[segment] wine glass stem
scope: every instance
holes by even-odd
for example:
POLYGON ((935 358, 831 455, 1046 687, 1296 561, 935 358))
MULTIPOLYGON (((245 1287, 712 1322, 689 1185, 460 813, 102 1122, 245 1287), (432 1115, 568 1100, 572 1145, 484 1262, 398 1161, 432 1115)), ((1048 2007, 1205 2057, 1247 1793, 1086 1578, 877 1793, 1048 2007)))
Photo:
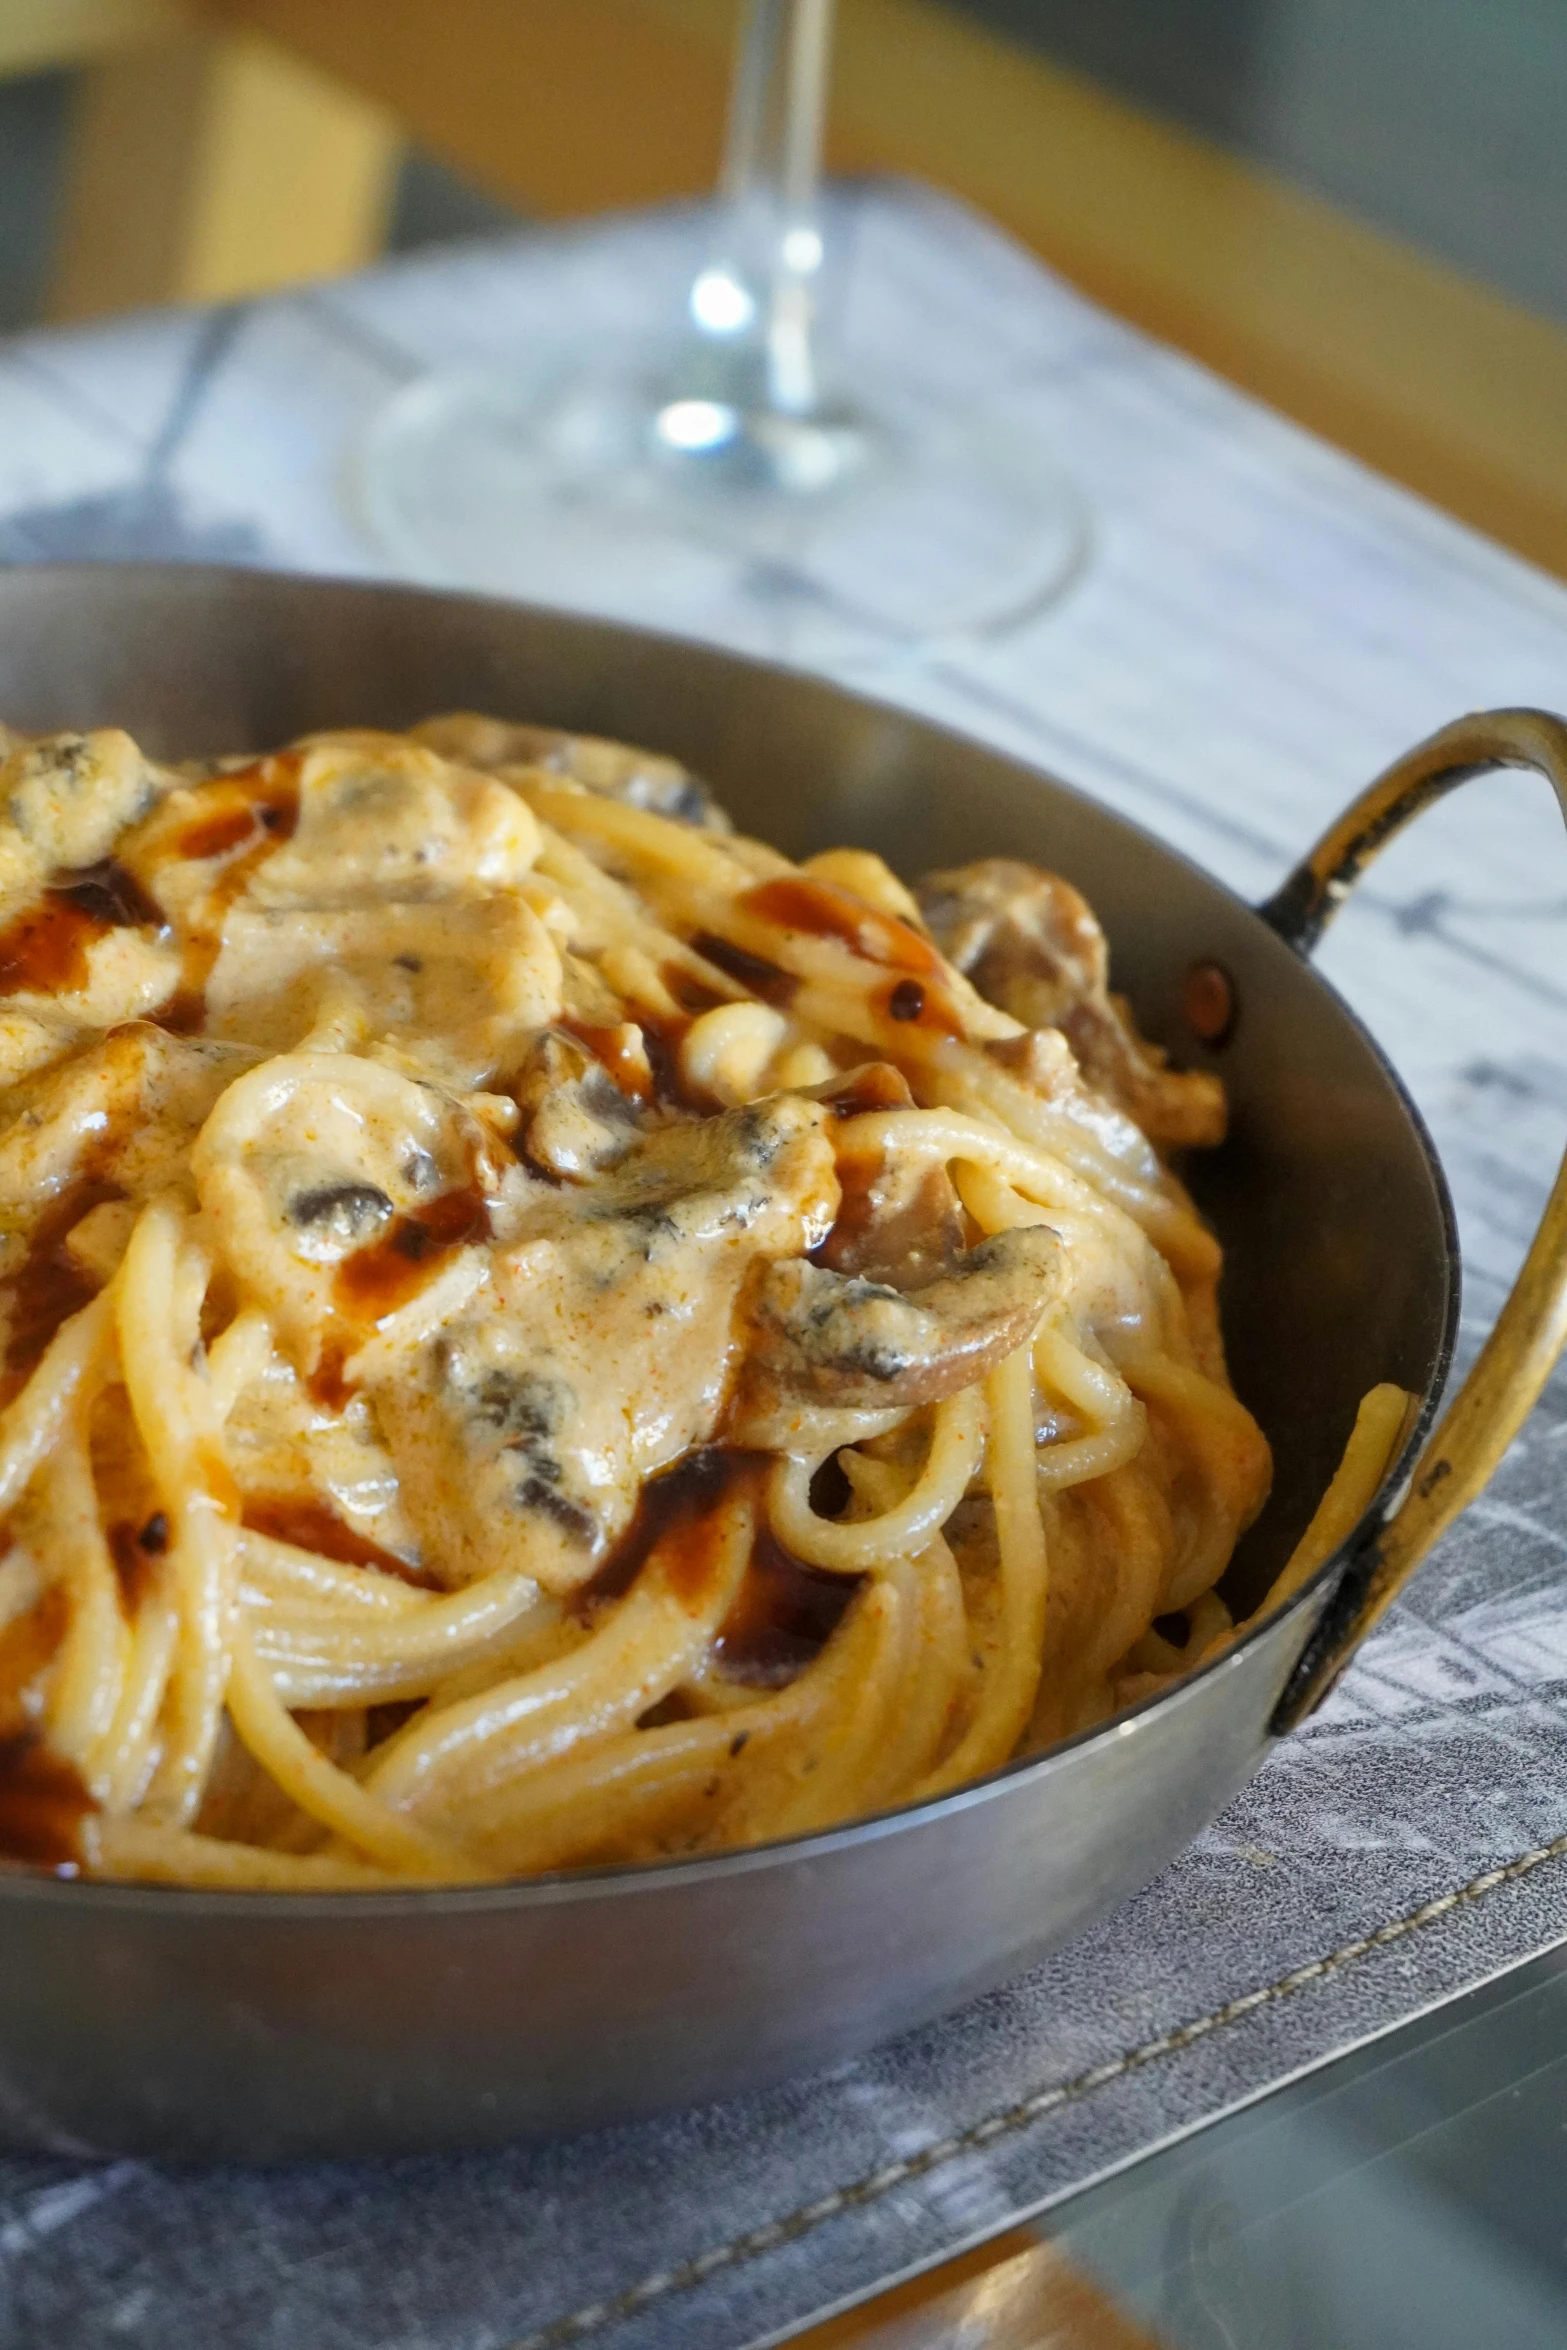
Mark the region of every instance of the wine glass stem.
POLYGON ((790 419, 810 416, 819 401, 814 336, 823 247, 818 200, 834 0, 746 0, 732 85, 725 151, 719 184, 720 221, 710 258, 693 285, 689 307, 709 373, 728 378, 738 407, 765 407, 790 419))

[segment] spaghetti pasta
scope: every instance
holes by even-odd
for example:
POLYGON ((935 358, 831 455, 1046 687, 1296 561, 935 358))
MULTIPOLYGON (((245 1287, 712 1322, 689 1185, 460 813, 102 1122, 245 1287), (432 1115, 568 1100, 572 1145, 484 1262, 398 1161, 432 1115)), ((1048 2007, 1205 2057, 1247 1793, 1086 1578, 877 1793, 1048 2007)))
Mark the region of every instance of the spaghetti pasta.
MULTIPOLYGON (((867 851, 833 850, 800 866, 733 832, 683 770, 624 748, 458 715, 397 736, 355 730, 178 771, 155 766, 121 733, 6 740, 0 826, 0 1856, 70 1871, 265 1890, 455 1881, 749 1844, 942 1792, 1161 1687, 1233 1634, 1217 1584, 1269 1487, 1268 1447, 1226 1378, 1214 1302, 1220 1259, 1169 1158, 1223 1132, 1218 1086, 1168 1069, 1108 995, 1103 942, 1084 902, 1054 877, 995 860, 909 890, 867 851)), ((1378 1389, 1281 1591, 1290 1590, 1363 1514, 1400 1430, 1405 1399, 1378 1389)))

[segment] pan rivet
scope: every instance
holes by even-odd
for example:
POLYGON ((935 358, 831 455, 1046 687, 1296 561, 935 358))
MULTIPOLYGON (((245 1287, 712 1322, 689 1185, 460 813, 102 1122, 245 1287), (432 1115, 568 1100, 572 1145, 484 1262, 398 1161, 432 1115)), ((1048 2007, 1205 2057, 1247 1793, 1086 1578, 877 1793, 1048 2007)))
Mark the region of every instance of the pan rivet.
POLYGON ((1193 965, 1187 974, 1182 993, 1182 1009, 1187 1024, 1198 1039, 1211 1046, 1217 1046, 1225 1041, 1233 1029, 1237 1012, 1234 986, 1227 972, 1217 962, 1205 961, 1193 965))

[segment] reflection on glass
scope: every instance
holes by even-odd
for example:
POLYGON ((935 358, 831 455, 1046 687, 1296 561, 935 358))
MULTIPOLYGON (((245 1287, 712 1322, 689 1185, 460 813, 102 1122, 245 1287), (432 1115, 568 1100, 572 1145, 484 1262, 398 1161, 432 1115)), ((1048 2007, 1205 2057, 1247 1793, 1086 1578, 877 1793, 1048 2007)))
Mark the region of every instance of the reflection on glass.
POLYGON ((1567 1944, 1158 2150, 1001 2236, 790 2338, 796 2350, 1493 2350, 1559 2350, 1567 2341, 1567 2202, 1560 2149, 1567 2122, 1567 1944))
POLYGON ((896 369, 857 364, 845 382, 824 359, 819 319, 834 248, 819 190, 833 0, 751 0, 744 16, 711 244, 689 290, 685 320, 660 347, 626 347, 524 380, 436 376, 405 388, 375 422, 363 457, 363 497, 369 520, 403 569, 430 580, 589 605, 616 548, 637 539, 700 545, 749 560, 755 572, 815 610, 818 640, 836 612, 848 626, 922 638, 994 628, 1036 611, 1070 579, 1084 548, 1080 509, 1046 455, 985 400, 957 407, 935 384, 937 352, 899 351, 896 369))

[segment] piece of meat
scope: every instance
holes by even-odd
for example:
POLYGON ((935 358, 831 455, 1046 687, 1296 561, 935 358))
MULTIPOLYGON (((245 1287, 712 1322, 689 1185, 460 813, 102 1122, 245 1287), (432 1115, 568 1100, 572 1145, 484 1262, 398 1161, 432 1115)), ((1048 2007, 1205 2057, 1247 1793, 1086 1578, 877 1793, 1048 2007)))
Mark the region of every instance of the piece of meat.
POLYGON ((983 996, 1033 1030, 1057 1029, 1067 1038, 1086 1081, 1125 1110, 1152 1142, 1168 1147, 1210 1146, 1224 1139, 1225 1099, 1219 1082, 1207 1073, 1171 1071, 1161 1052, 1138 1037, 1123 1002, 1108 992, 1108 950, 1103 932, 1082 894, 1059 877, 1015 860, 995 858, 925 876, 917 890, 922 914, 937 944, 983 996))
POLYGON ((596 1181, 540 1192, 512 1245, 493 1250, 488 1291, 388 1370, 370 1391, 426 1561, 445 1580, 460 1584, 505 1565, 519 1566, 558 1593, 590 1579, 631 1517, 642 1481, 715 1435, 745 1352, 737 1305, 755 1265, 814 1247, 829 1229, 838 1199, 825 1109, 788 1094, 705 1120, 672 1124, 646 1137, 596 1181))

